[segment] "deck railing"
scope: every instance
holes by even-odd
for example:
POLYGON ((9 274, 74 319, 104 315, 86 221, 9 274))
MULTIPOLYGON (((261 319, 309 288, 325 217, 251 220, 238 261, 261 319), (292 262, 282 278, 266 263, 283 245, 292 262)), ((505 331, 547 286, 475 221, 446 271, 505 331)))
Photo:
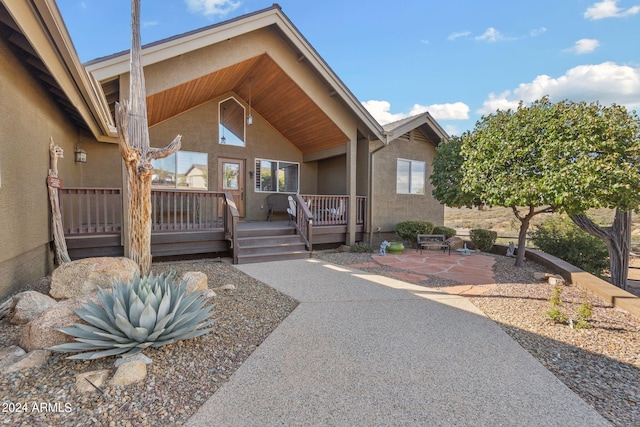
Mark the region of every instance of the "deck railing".
MULTIPOLYGON (((349 217, 349 196, 343 195, 336 196, 334 195, 303 195, 302 197, 309 208, 314 220, 314 224, 319 226, 328 225, 347 225, 349 217)), ((364 225, 366 214, 366 197, 356 196, 356 225, 364 225)))
POLYGON ((64 235, 122 233, 122 201, 121 190, 117 188, 64 188, 59 190, 60 200, 60 207, 63 224, 64 235))
MULTIPOLYGON (((238 217, 237 209, 230 209, 229 205, 233 200, 230 194, 219 192, 176 190, 152 190, 152 231, 173 231, 202 230, 223 228, 231 234, 233 227, 232 217, 238 217)), ((123 202, 121 188, 65 188, 59 189, 64 235, 85 234, 118 233, 122 231, 123 202)))
POLYGON ((152 190, 152 231, 173 231, 202 230, 220 228, 225 226, 224 219, 226 199, 225 193, 209 191, 177 190, 152 190))

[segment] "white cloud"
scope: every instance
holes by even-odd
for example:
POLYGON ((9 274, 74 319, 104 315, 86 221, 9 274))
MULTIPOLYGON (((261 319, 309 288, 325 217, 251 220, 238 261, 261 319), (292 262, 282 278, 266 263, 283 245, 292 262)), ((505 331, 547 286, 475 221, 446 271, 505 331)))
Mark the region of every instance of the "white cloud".
POLYGON ((391 105, 388 101, 371 100, 361 103, 380 124, 385 124, 423 113, 427 111, 437 120, 465 120, 469 118, 469 107, 465 104, 461 102, 441 104, 434 104, 427 106, 423 106, 419 104, 415 104, 409 112, 391 113, 391 105))
POLYGON ((462 102, 455 102, 457 103, 434 104, 427 106, 423 106, 419 104, 415 104, 409 113, 409 116, 420 114, 426 111, 428 111, 435 120, 464 120, 469 119, 469 106, 462 102))
POLYGON ((153 21, 146 21, 142 23, 142 26, 145 27, 151 27, 159 25, 159 22, 155 20, 153 21))
POLYGON ((635 5, 625 10, 618 7, 618 0, 603 0, 595 3, 585 11, 584 16, 587 19, 595 20, 607 18, 618 18, 633 15, 640 13, 640 5, 635 5))
POLYGON ((448 38, 450 40, 454 40, 458 38, 464 38, 468 37, 471 33, 470 31, 463 31, 461 32, 455 32, 449 35, 448 38))
POLYGON ((381 124, 385 124, 400 120, 409 116, 409 114, 403 113, 390 113, 391 105, 388 101, 370 100, 361 103, 377 121, 381 124))
POLYGON ((492 27, 489 27, 482 35, 478 36, 475 37, 476 40, 489 42, 491 43, 503 40, 506 38, 498 30, 492 27))
POLYGON ((540 28, 533 29, 529 31, 529 35, 532 37, 536 37, 546 32, 548 28, 544 27, 540 27, 540 28))
POLYGON ((610 62, 606 62, 599 64, 578 66, 567 71, 564 75, 557 78, 553 78, 547 75, 539 75, 531 83, 522 83, 513 91, 508 90, 498 95, 491 93, 477 113, 482 114, 491 114, 497 109, 516 108, 520 99, 528 104, 548 94, 553 101, 560 101, 564 99, 577 102, 583 101, 590 102, 599 101, 602 105, 617 104, 623 105, 631 109, 638 109, 640 105, 640 67, 635 68, 610 62))
POLYGON ((596 39, 581 39, 576 42, 572 48, 565 49, 564 51, 568 52, 572 52, 578 54, 584 54, 591 53, 600 46, 600 42, 596 39))
POLYGON ((429 40, 423 40, 425 39, 421 40, 420 39, 420 43, 427 45, 430 44, 429 40))
POLYGON ((206 16, 214 15, 223 16, 238 8, 241 4, 240 0, 185 0, 189 10, 195 13, 201 13, 206 16))

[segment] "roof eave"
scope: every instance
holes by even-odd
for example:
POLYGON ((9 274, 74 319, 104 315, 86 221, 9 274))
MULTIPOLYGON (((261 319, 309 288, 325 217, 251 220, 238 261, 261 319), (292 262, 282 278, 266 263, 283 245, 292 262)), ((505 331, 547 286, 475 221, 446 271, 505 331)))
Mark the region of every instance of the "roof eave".
POLYGON ((4 2, 5 6, 18 26, 61 89, 73 104, 84 121, 96 139, 104 141, 111 141, 115 135, 112 131, 113 124, 108 109, 108 105, 96 83, 92 81, 79 59, 55 1, 51 0, 32 0, 28 2, 4 2))
MULTIPOLYGON (((275 4, 269 8, 214 25, 150 44, 144 46, 142 52, 142 64, 146 66, 198 49, 269 26, 275 25, 327 83, 332 90, 356 116, 372 135, 384 142, 386 138, 382 127, 362 105, 281 10, 279 5, 275 4)), ((97 81, 105 81, 129 72, 129 50, 91 61, 85 64, 88 71, 97 81)))

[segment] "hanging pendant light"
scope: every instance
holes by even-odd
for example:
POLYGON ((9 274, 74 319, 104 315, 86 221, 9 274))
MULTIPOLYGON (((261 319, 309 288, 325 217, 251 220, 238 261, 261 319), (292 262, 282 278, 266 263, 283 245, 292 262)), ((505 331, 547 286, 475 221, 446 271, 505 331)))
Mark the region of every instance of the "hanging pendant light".
POLYGON ((247 118, 247 125, 252 125, 253 123, 252 110, 252 87, 253 77, 250 78, 249 89, 249 112, 247 118))

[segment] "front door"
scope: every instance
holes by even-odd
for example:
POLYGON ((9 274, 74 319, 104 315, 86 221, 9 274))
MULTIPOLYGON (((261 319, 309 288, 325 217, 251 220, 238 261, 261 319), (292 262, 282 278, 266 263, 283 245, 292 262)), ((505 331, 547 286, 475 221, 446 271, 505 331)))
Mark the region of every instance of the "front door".
POLYGON ((244 160, 240 159, 219 158, 218 167, 218 176, 219 174, 218 186, 219 190, 225 192, 230 192, 236 204, 240 217, 245 217, 245 191, 244 168, 244 160))

